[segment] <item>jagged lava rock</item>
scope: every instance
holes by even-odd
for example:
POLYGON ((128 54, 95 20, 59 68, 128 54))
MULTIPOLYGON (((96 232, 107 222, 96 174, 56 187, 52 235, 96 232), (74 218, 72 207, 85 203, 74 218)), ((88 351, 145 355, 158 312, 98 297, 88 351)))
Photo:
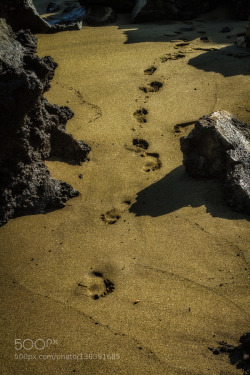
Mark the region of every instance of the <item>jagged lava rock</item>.
POLYGON ((219 111, 203 117, 196 122, 194 128, 186 137, 182 137, 180 141, 184 158, 183 161, 187 171, 192 177, 215 178, 220 179, 223 183, 227 203, 235 210, 250 214, 250 129, 249 125, 238 120, 231 114, 225 111, 219 111))
POLYGON ((37 11, 34 5, 32 0, 0 0, 0 17, 5 18, 7 23, 11 26, 14 31, 18 31, 22 29, 30 29, 34 33, 54 33, 59 31, 80 30, 82 27, 82 22, 78 20, 63 24, 59 24, 51 25, 42 18, 37 11))
POLYGON ((66 183, 51 178, 43 160, 51 156, 59 157, 64 161, 69 161, 79 165, 86 160, 91 147, 77 140, 65 132, 67 120, 73 116, 73 112, 68 108, 50 104, 43 96, 44 92, 50 88, 49 83, 53 76, 57 65, 51 57, 40 58, 34 54, 36 50, 36 38, 28 31, 20 31, 15 35, 5 21, 0 18, 0 144, 0 226, 13 217, 31 213, 44 213, 47 209, 63 207, 68 199, 80 194, 66 183))

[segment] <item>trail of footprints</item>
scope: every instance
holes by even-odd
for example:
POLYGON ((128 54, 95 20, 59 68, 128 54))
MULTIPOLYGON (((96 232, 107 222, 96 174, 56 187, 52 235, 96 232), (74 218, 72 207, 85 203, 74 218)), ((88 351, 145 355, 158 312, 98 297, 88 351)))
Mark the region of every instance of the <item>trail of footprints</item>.
MULTIPOLYGON (((159 153, 152 153, 147 151, 149 147, 149 143, 143 139, 134 138, 131 146, 125 146, 126 149, 135 153, 140 157, 145 158, 145 163, 143 169, 144 172, 149 172, 154 171, 160 169, 162 165, 160 160, 159 153)), ((121 220, 122 213, 130 209, 131 204, 131 200, 124 200, 121 204, 114 208, 101 215, 101 219, 105 224, 110 225, 115 224, 120 218, 121 220)))
MULTIPOLYGON (((125 148, 129 151, 133 152, 140 157, 146 159, 143 167, 143 171, 147 173, 155 171, 160 169, 162 165, 159 154, 155 152, 149 152, 149 142, 139 137, 133 139, 131 145, 125 145, 125 148)), ((123 212, 129 209, 131 205, 131 201, 125 201, 116 207, 110 210, 105 213, 101 214, 100 218, 105 224, 109 225, 113 225, 120 219, 123 212)), ((147 94, 146 99, 150 98, 148 94, 157 92, 163 87, 163 83, 159 81, 155 80, 147 83, 143 86, 138 88, 146 94, 147 94)), ((148 110, 142 106, 133 113, 135 119, 139 124, 142 129, 142 124, 146 124, 148 121, 148 110)), ((156 72, 157 68, 153 65, 145 70, 144 71, 145 76, 151 76, 156 72)), ((164 59, 177 59, 183 57, 176 54, 172 56, 166 55, 164 59)), ((161 61, 163 62, 163 56, 161 61)))
MULTIPOLYGON (((143 171, 147 173, 155 171, 160 169, 162 165, 159 154, 155 152, 149 152, 149 142, 139 137, 133 139, 131 145, 125 145, 125 148, 129 151, 136 153, 140 157, 144 158, 145 162, 143 167, 143 171)), ((110 225, 115 224, 121 217, 123 212, 129 209, 131 205, 131 201, 125 201, 116 207, 110 210, 105 213, 101 214, 100 218, 105 224, 110 225)), ((148 95, 144 99, 144 101, 150 98, 149 94, 158 92, 163 86, 162 82, 155 80, 153 80, 140 87, 138 88, 144 93, 148 95)), ((148 123, 148 110, 142 106, 133 113, 133 116, 138 123, 140 124, 140 128, 143 128, 142 125, 148 123)), ((177 60, 186 56, 182 53, 178 52, 179 53, 167 54, 162 56, 158 59, 160 63, 164 63, 170 60, 177 60)), ((153 65, 144 70, 144 76, 152 76, 157 70, 156 64, 153 65)), ((183 47, 184 45, 188 45, 188 43, 183 43, 183 47)))

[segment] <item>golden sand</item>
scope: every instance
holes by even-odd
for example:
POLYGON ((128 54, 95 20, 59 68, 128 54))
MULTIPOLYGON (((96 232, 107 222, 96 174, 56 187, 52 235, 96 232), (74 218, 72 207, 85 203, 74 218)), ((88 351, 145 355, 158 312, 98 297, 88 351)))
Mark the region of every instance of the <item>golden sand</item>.
POLYGON ((187 134, 193 126, 180 127, 180 133, 173 131, 176 124, 191 122, 216 110, 227 110, 242 120, 250 123, 249 94, 249 58, 239 58, 227 55, 238 33, 244 31, 245 23, 208 16, 193 22, 194 31, 174 33, 188 24, 172 23, 129 25, 124 17, 119 18, 117 25, 96 28, 86 27, 79 31, 38 36, 38 56, 50 55, 59 63, 50 91, 45 95, 51 103, 69 106, 76 114, 67 126, 67 132, 91 145, 90 161, 80 166, 73 166, 57 161, 46 162, 53 177, 67 182, 80 191, 80 196, 68 202, 64 209, 40 215, 22 217, 12 220, 0 229, 1 257, 1 293, 3 300, 0 312, 5 321, 1 337, 3 375, 85 374, 172 375, 177 374, 234 375, 242 372, 231 365, 227 356, 214 356, 207 347, 216 347, 221 339, 236 346, 241 335, 249 329, 249 290, 248 286, 249 240, 249 217, 232 211, 225 205, 219 185, 215 182, 194 180, 185 173, 179 143, 180 137, 187 134), (53 339, 58 341, 43 350, 15 350, 15 339, 26 340, 53 339), (153 81, 160 81, 163 85, 158 92, 144 92, 138 87, 147 87, 153 81), (147 109, 146 122, 140 122, 133 114, 141 108, 147 109), (147 150, 133 146, 133 139, 144 139, 149 145, 147 150), (36 355, 36 360, 15 359, 15 354, 36 355), (234 28, 229 34, 219 33, 228 22, 234 28), (218 61, 211 48, 226 52, 218 61), (144 75, 144 70, 152 66, 157 68, 153 75, 144 75), (37 357, 41 355, 55 355, 54 359, 37 357), (93 354, 101 354, 99 359, 91 359, 93 354), (61 355, 79 356, 67 359, 61 355), (115 289, 107 287, 107 279, 115 289), (187 45, 180 38, 190 40, 187 45), (200 40, 206 34, 208 41, 200 40))

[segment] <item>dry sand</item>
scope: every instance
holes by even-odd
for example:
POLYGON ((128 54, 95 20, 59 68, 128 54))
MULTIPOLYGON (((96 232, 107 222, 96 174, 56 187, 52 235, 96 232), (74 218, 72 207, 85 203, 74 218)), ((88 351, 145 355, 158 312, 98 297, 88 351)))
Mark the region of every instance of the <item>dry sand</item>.
MULTIPOLYGON (((12 220, 0 230, 1 258, 1 293, 3 300, 0 311, 3 321, 1 340, 1 375, 84 374, 127 375, 166 374, 232 375, 243 373, 231 365, 227 356, 215 356, 208 350, 209 346, 216 347, 221 339, 235 345, 241 335, 249 329, 249 290, 248 286, 249 256, 249 217, 233 212, 225 206, 220 188, 215 182, 193 180, 184 171, 178 139, 190 131, 192 125, 180 128, 180 134, 174 131, 174 125, 193 121, 216 110, 228 110, 240 119, 250 123, 249 92, 250 57, 235 57, 243 51, 232 46, 236 34, 244 31, 245 23, 221 19, 217 13, 193 21, 194 31, 174 32, 191 25, 183 23, 168 23, 129 25, 125 16, 120 17, 117 24, 105 27, 85 27, 80 31, 38 36, 38 56, 51 55, 59 64, 51 89, 46 95, 50 102, 69 106, 76 114, 67 126, 67 131, 91 146, 90 162, 75 166, 56 161, 47 161, 52 176, 69 183, 81 192, 80 196, 68 202, 64 209, 40 215, 22 217, 12 220), (42 350, 15 350, 15 340, 54 339, 58 342, 42 350), (158 92, 145 93, 138 87, 146 87, 153 80, 164 84, 158 92), (148 111, 145 123, 140 123, 133 113, 142 107, 148 111), (133 146, 133 139, 142 139, 149 143, 148 150, 133 146), (15 358, 15 354, 36 355, 31 360, 15 358), (145 75, 143 71, 153 65, 157 68, 153 75, 145 75), (219 33, 224 26, 234 27, 230 33, 219 33), (78 359, 63 359, 62 355, 77 355, 78 359), (97 299, 90 297, 103 294, 106 288, 111 292, 97 299), (90 359, 92 354, 101 354, 103 359, 90 359), (38 355, 57 355, 53 359, 38 355), (200 41, 201 36, 207 36, 209 41, 200 41), (182 46, 183 38, 191 42, 182 46), (220 53, 208 49, 219 49, 220 53), (175 59, 178 54, 184 57, 175 59)), ((27 348, 32 344, 26 341, 27 348)))

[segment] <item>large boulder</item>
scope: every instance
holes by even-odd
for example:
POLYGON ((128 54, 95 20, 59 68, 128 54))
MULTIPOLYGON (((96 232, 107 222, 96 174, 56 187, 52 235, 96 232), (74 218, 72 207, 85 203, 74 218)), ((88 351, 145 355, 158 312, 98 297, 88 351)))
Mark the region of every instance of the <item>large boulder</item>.
POLYGON ((0 18, 0 140, 1 144, 0 151, 0 226, 13 217, 26 214, 43 213, 48 209, 63 207, 68 199, 80 194, 68 184, 51 178, 50 174, 44 162, 48 157, 53 156, 62 160, 78 164, 87 160, 90 147, 65 132, 67 120, 73 116, 73 112, 67 107, 61 107, 51 104, 43 97, 43 93, 50 88, 50 81, 53 77, 57 65, 51 57, 39 58, 36 54, 36 38, 28 31, 20 31, 15 35, 5 21, 0 18))
POLYGON ((225 111, 219 111, 203 117, 196 122, 193 130, 185 137, 181 137, 181 149, 184 157, 183 162, 187 171, 191 176, 201 178, 216 178, 222 181, 227 203, 235 210, 250 214, 250 126, 238 120, 231 114, 225 111))

